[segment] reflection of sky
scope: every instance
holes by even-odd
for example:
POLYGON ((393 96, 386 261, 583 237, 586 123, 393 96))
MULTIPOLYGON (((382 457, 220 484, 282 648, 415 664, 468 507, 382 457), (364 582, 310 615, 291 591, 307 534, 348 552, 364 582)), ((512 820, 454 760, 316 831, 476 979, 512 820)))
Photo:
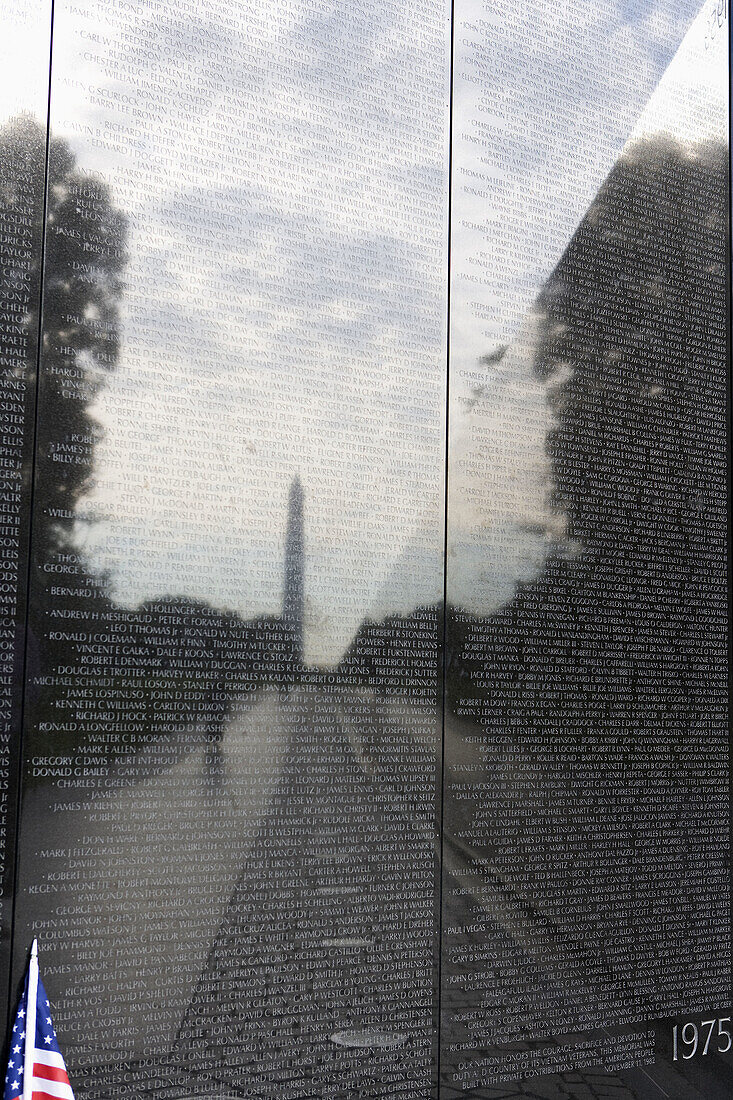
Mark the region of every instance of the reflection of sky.
POLYGON ((18 0, 2 5, 2 27, 0 35, 0 125, 21 112, 28 112, 40 121, 45 119, 48 94, 48 57, 51 21, 50 0, 18 0))
POLYGON ((550 5, 544 0, 525 0, 519 21, 516 6, 505 0, 459 0, 457 12, 454 106, 454 124, 452 350, 454 365, 476 359, 476 342, 487 351, 514 338, 529 306, 560 255, 615 160, 700 5, 696 2, 599 4, 594 0, 550 5), (480 328, 473 316, 476 280, 488 270, 491 284, 478 295, 484 306, 480 328))
POLYGON ((591 0, 549 6, 544 0, 527 0, 518 27, 516 10, 501 0, 461 0, 457 7, 452 221, 451 342, 451 426, 449 599, 475 611, 489 612, 511 596, 516 581, 536 575, 548 549, 562 536, 562 527, 547 506, 550 470, 543 450, 550 422, 544 390, 532 373, 532 303, 563 252, 601 184, 630 137, 666 129, 685 141, 726 134, 724 32, 706 44, 714 4, 626 2, 601 6, 591 0), (510 344, 504 357, 482 364, 480 359, 510 344))
POLYGON ((165 592, 199 597, 249 616, 281 610, 287 491, 296 472, 305 488, 307 656, 320 661, 338 657, 363 617, 435 602, 441 595, 445 368, 447 56, 445 5, 427 2, 403 12, 378 1, 362 12, 345 3, 224 2, 201 13, 127 6, 123 13, 99 1, 84 20, 63 3, 56 15, 52 115, 55 131, 70 140, 83 166, 104 175, 131 223, 120 363, 95 410, 107 433, 97 453, 98 481, 84 507, 104 520, 83 535, 93 564, 111 575, 114 596, 127 605, 165 592))
MULTIPOLYGON (((217 13, 92 2, 80 8, 56 4, 53 127, 72 144, 84 169, 104 175, 131 224, 120 363, 96 408, 108 434, 97 455, 97 482, 84 508, 104 520, 83 534, 94 566, 110 573, 116 598, 129 605, 165 593, 194 596, 251 616, 280 609, 287 490, 297 472, 306 491, 308 657, 325 661, 337 658, 363 616, 408 610, 441 595, 445 276, 447 3, 371 4, 363 12, 340 0, 299 7, 280 0, 216 0, 217 13)), ((482 611, 508 598, 515 580, 536 573, 552 522, 545 505, 549 473, 542 448, 549 423, 543 388, 531 378, 533 319, 528 310, 658 85, 651 128, 666 124, 673 83, 689 88, 689 58, 677 59, 663 85, 659 81, 696 13, 692 0, 653 4, 528 1, 518 9, 504 0, 459 0, 456 6, 453 183, 451 596, 482 611), (508 343, 506 356, 482 367, 478 359, 508 343)))

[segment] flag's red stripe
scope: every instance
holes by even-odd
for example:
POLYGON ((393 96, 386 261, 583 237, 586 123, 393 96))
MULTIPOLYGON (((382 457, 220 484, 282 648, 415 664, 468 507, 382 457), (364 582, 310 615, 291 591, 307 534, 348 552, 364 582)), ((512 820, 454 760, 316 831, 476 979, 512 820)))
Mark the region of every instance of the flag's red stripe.
POLYGON ((64 1083, 69 1083, 69 1079, 66 1071, 59 1067, 50 1066, 36 1062, 33 1067, 33 1077, 64 1083))
POLYGON ((58 1096, 34 1089, 32 1093, 32 1100, 59 1100, 58 1096))

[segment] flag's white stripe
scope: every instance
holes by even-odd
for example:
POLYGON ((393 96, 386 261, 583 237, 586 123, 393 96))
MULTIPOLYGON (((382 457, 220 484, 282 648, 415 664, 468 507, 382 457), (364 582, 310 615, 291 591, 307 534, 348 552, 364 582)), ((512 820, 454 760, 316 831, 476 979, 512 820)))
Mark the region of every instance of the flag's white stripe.
POLYGON ((33 1092, 42 1091, 61 1100, 74 1100, 73 1092, 70 1084, 48 1080, 48 1079, 37 1077, 33 1077, 33 1092))
POLYGON ((32 948, 28 974, 28 995, 26 1008, 25 1029, 24 1071, 22 1100, 32 1100, 32 1074, 35 1051, 37 999, 38 983, 37 943, 35 939, 32 948))
POLYGON ((58 1052, 46 1049, 36 1047, 34 1053, 34 1061, 45 1065, 65 1069, 66 1067, 62 1055, 58 1052))

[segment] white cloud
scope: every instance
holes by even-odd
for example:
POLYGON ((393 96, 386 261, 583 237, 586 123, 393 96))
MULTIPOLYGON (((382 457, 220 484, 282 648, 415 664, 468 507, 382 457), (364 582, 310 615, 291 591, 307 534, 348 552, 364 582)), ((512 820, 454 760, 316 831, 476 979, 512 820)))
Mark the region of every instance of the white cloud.
MULTIPOLYGON (((165 592, 199 597, 249 616, 280 609, 286 490, 297 472, 306 486, 310 659, 336 660, 362 618, 437 600, 442 586, 443 429, 445 385, 447 4, 345 6, 328 0, 309 6, 206 0, 197 19, 161 18, 150 7, 87 4, 85 19, 57 3, 52 117, 54 133, 69 140, 85 170, 103 175, 131 222, 120 362, 94 410, 108 431, 97 455, 96 484, 83 508, 107 518, 82 534, 91 562, 110 573, 116 598, 128 605, 165 592)), ((492 441, 467 479, 490 500, 489 515, 453 496, 451 590, 483 609, 494 604, 542 559, 548 473, 542 450, 548 423, 544 392, 533 377, 522 320, 620 151, 660 77, 681 29, 679 5, 639 17, 587 0, 552 7, 541 0, 515 5, 464 0, 458 7, 454 134, 452 334, 453 397, 452 438, 456 462, 473 451, 479 434, 492 441), (486 372, 478 405, 465 412, 479 358, 506 341, 515 345, 500 367, 486 372)))
POLYGON ((56 72, 75 74, 73 83, 58 77, 52 95, 54 132, 68 138, 84 167, 110 181, 116 203, 130 215, 129 259, 122 311, 120 363, 94 410, 107 432, 97 452, 97 484, 82 508, 106 519, 78 533, 95 568, 110 572, 115 598, 129 605, 165 592, 200 597, 250 616, 280 610, 287 489, 298 472, 306 492, 308 656, 319 661, 337 660, 363 618, 438 600, 442 591, 443 436, 445 383, 447 44, 444 3, 424 3, 421 13, 374 4, 364 11, 329 2, 299 9, 285 2, 261 6, 209 3, 200 24, 174 18, 152 24, 145 10, 94 5, 87 24, 60 14, 56 39, 56 72), (150 60, 139 61, 139 44, 150 41, 150 60), (401 586, 390 583, 398 561, 404 571, 401 586), (91 45, 80 36, 91 25, 99 37, 91 45))

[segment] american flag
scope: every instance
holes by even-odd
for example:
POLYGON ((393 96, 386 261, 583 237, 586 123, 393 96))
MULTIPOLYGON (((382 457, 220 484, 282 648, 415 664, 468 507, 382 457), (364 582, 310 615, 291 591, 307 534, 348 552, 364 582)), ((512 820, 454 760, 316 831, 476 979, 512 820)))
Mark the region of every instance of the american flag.
POLYGON ((9 1063, 4 1088, 3 1100, 75 1100, 55 1034, 46 993, 38 971, 37 944, 34 940, 31 957, 11 1036, 9 1063))

